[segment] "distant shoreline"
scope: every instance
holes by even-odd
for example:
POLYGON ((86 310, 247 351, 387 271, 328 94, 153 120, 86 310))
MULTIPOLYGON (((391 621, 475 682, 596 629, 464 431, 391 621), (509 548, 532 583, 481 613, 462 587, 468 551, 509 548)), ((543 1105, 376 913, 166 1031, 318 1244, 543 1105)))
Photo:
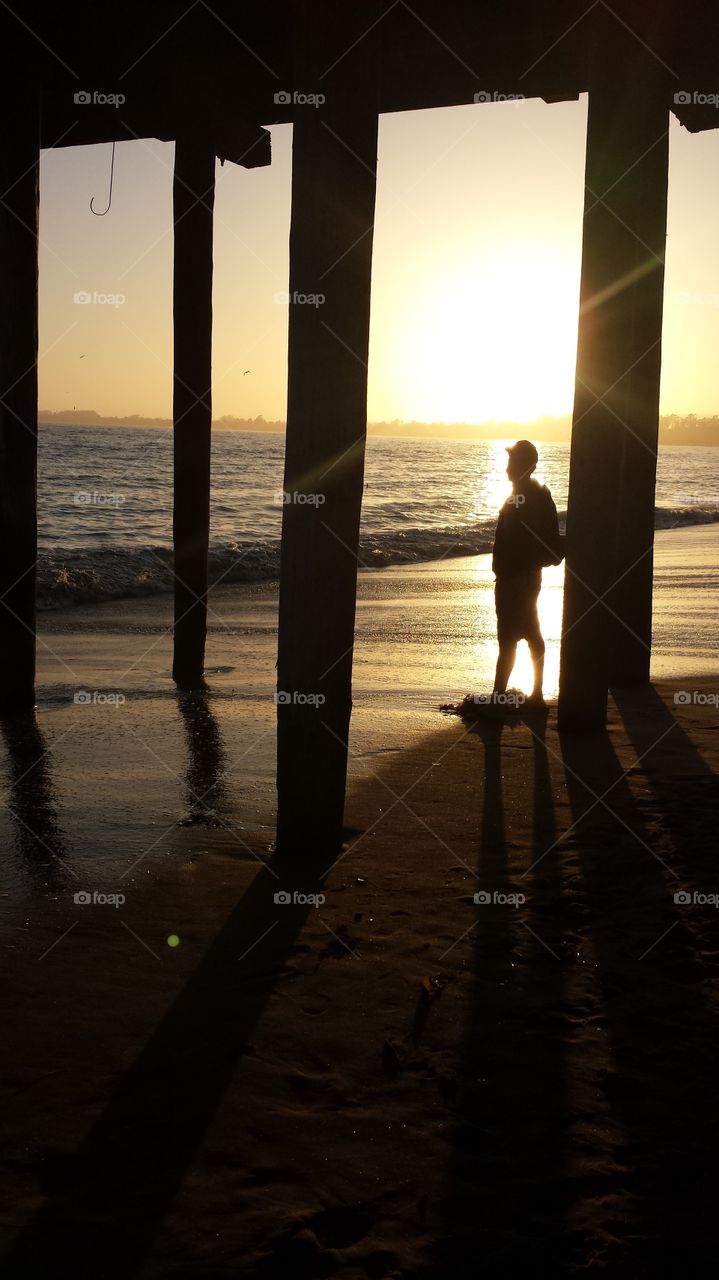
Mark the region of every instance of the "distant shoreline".
MULTIPOLYGON (((570 439, 570 421, 569 417, 556 419, 539 419, 532 423, 452 424, 408 422, 369 423, 368 437, 407 439, 457 440, 487 442, 525 436, 544 444, 568 444, 570 439)), ((172 420, 168 418, 108 417, 102 418, 93 410, 58 412, 40 410, 38 425, 108 429, 172 430, 172 420)), ((719 447, 719 417, 699 418, 695 416, 661 415, 659 440, 660 446, 719 447)), ((285 423, 278 421, 268 421, 260 417, 255 420, 226 417, 213 420, 212 431, 284 435, 285 423)))

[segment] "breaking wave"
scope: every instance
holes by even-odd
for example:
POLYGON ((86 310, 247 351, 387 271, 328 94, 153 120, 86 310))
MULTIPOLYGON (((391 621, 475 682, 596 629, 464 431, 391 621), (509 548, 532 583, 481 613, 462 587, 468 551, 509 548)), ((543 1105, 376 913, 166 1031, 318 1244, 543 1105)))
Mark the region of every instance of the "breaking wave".
MULTIPOLYGON (((132 547, 118 545, 69 549, 55 548, 42 553, 38 565, 38 608, 55 609, 72 605, 156 594, 172 590, 172 551, 164 546, 132 547)), ((481 554, 491 552, 495 523, 494 519, 469 526, 429 529, 405 529, 362 536, 359 553, 360 568, 370 569, 481 554)), ((279 540, 229 543, 211 546, 209 562, 210 582, 230 584, 275 580, 279 574, 279 540)), ((719 510, 699 507, 672 508, 658 507, 655 514, 655 528, 665 529, 719 522, 719 510)))

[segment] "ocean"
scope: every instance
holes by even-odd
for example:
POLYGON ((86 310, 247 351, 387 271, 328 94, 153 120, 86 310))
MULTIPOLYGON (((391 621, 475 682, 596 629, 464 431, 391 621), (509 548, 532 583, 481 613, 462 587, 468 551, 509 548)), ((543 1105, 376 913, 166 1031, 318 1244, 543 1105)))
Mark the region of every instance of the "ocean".
MULTIPOLYGON (((55 424, 40 427, 38 492, 39 530, 38 605, 45 609, 92 601, 152 594, 172 589, 172 433, 167 429, 62 426, 55 424)), ((359 564, 373 568, 490 551, 498 509, 507 493, 505 442, 373 437, 368 440, 359 564)), ((278 577, 284 440, 279 434, 220 431, 214 432, 210 580, 228 583, 272 579, 278 577)), ((659 453, 656 524, 659 529, 719 521, 719 448, 669 446, 659 453)), ((539 444, 538 478, 549 485, 561 514, 566 510, 569 452, 567 444, 539 444)))

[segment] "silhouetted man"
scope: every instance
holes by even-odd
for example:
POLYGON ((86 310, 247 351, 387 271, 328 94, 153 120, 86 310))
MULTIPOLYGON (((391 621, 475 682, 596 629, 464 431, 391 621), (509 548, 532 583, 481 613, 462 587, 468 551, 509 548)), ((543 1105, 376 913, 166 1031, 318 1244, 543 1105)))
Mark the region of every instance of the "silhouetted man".
POLYGON ((512 492, 500 510, 496 531, 492 567, 496 577, 495 597, 499 651, 494 687, 494 694, 504 694, 515 662, 518 640, 527 639, 534 668, 534 682, 530 702, 543 707, 543 677, 545 646, 540 627, 537 606, 543 566, 560 563, 563 556, 556 506, 547 487, 538 483, 532 476, 538 461, 537 449, 529 440, 521 440, 508 448, 507 474, 512 484, 512 492))

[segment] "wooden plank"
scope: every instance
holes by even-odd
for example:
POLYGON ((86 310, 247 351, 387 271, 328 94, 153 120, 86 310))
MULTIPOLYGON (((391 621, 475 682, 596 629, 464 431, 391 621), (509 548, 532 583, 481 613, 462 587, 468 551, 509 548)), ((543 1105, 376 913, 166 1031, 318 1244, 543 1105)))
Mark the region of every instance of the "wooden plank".
POLYGON ((43 148, 59 148, 152 138, 169 141, 186 136, 190 130, 197 136, 202 136, 218 158, 249 168, 267 166, 271 161, 271 136, 269 131, 252 122, 251 115, 257 111, 256 105, 233 96, 229 100, 216 92, 200 97, 196 84, 191 97, 185 88, 182 101, 171 101, 164 91, 158 102, 156 82, 152 81, 145 90, 134 89, 124 95, 122 88, 116 89, 111 103, 104 100, 110 95, 89 91, 83 94, 83 102, 76 104, 72 92, 46 91, 42 98, 42 125, 41 144, 43 148))
POLYGON ((173 380, 174 464, 173 538, 174 542, 174 645, 173 678, 181 687, 198 687, 203 681, 206 632, 211 468, 211 419, 213 225, 215 154, 203 140, 179 139, 176 143, 173 194, 174 216, 174 376, 173 380))
MULTIPOLYGON (((278 851, 335 852, 340 846, 347 765, 358 546, 367 417, 367 372, 378 121, 372 78, 353 48, 355 32, 335 30, 337 51, 344 55, 336 74, 323 84, 318 73, 295 86, 302 91, 326 90, 326 105, 297 109, 294 126, 290 250, 289 373, 281 568, 278 667, 278 851)), ((326 6, 327 26, 341 19, 326 6)), ((325 66, 333 61, 325 43, 325 66)))
POLYGON ((36 515, 37 423, 39 144, 39 94, 26 82, 6 80, 0 95, 0 106, 5 124, 0 152, 0 317, 0 651, 3 655, 0 676, 0 714, 34 705, 35 657, 37 529, 36 515))

